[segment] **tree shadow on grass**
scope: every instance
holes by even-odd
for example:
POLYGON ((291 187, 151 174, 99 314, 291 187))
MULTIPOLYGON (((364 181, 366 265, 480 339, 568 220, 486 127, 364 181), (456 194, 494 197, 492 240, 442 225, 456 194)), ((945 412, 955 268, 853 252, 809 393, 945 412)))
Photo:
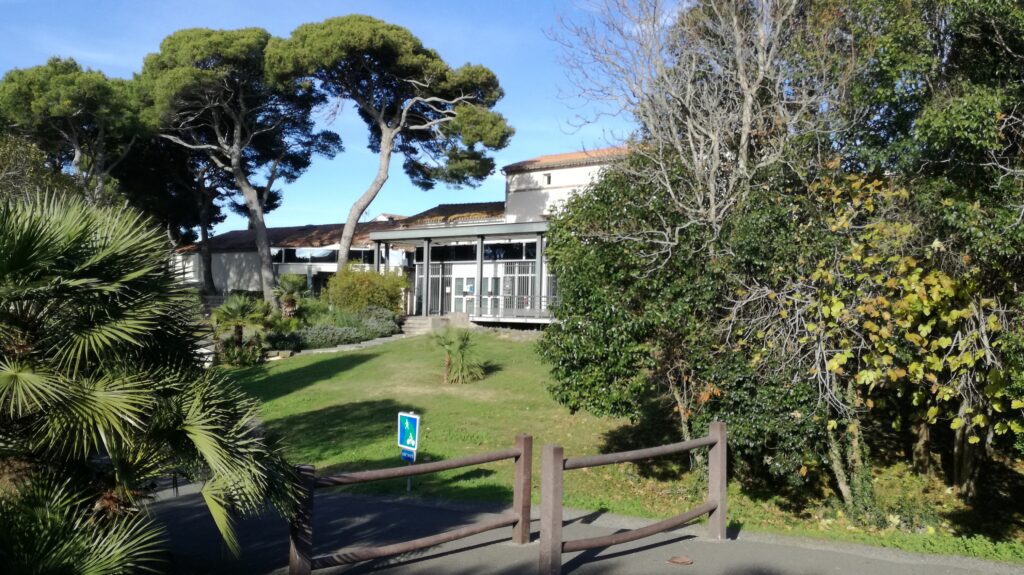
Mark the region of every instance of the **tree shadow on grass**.
POLYGON ((983 464, 979 472, 978 493, 974 500, 967 507, 943 514, 963 536, 983 535, 996 541, 1008 541, 1024 532, 1024 500, 1021 496, 1024 492, 1024 474, 1002 462, 990 461, 983 464))
POLYGON ((270 371, 269 366, 263 365, 237 370, 230 372, 230 377, 235 381, 250 395, 265 402, 287 395, 324 380, 328 380, 343 372, 350 370, 377 357, 380 353, 368 352, 350 353, 316 360, 297 368, 270 371))

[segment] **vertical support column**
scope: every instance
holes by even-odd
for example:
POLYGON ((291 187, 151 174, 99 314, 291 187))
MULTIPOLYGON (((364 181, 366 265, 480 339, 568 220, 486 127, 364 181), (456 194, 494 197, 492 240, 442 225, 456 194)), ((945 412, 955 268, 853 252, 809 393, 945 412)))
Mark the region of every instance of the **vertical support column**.
POLYGON ((422 308, 424 316, 429 316, 430 296, 430 262, 431 240, 426 238, 423 242, 424 257, 423 255, 423 291, 422 289, 423 299, 422 308))
POLYGON ((484 236, 478 236, 476 247, 476 272, 475 307, 476 315, 482 315, 483 275, 484 236))
POLYGON ((513 541, 520 545, 530 543, 531 513, 532 459, 532 435, 521 434, 516 437, 516 448, 520 451, 520 455, 515 459, 515 469, 513 511, 519 515, 519 519, 513 526, 513 541))
POLYGON ((537 234, 536 245, 535 281, 534 296, 534 303, 531 307, 536 311, 535 315, 539 317, 542 308, 543 296, 543 274, 544 234, 537 234))
POLYGON ((289 555, 289 566, 288 575, 309 575, 311 571, 313 524, 313 507, 315 484, 315 470, 313 465, 299 465, 295 467, 299 478, 300 491, 297 511, 290 521, 290 529, 289 540, 290 544, 289 555))
POLYGON ((709 451, 708 489, 708 501, 716 502, 716 509, 710 513, 708 524, 710 539, 725 540, 727 536, 727 450, 726 427, 725 423, 716 421, 710 424, 709 435, 717 441, 709 451))
POLYGON ((564 463, 562 446, 552 445, 545 445, 542 452, 541 469, 541 507, 540 530, 540 549, 538 575, 561 575, 563 503, 563 467, 564 463))
POLYGON ((390 253, 391 243, 384 243, 384 264, 386 272, 390 272, 391 265, 390 260, 391 255, 390 253))
POLYGON ((380 242, 376 241, 373 242, 374 250, 373 261, 375 273, 380 273, 380 242))

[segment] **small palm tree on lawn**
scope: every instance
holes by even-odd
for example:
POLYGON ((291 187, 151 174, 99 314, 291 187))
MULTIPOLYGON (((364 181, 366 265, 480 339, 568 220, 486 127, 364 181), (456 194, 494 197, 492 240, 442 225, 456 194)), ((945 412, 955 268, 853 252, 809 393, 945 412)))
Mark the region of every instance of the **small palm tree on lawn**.
POLYGON ((307 277, 297 274, 283 274, 279 279, 279 283, 274 293, 280 302, 282 314, 286 319, 294 316, 297 306, 299 300, 307 294, 307 277))
POLYGON ((215 331, 219 334, 231 332, 233 342, 237 345, 242 345, 244 337, 244 330, 249 329, 258 333, 266 329, 271 311, 268 303, 242 294, 233 294, 226 299, 224 303, 212 311, 211 318, 215 331))
POLYGON ((448 329, 432 335, 434 342, 445 351, 444 372, 444 382, 463 384, 481 379, 484 374, 484 367, 470 352, 475 345, 470 330, 461 330, 448 329))

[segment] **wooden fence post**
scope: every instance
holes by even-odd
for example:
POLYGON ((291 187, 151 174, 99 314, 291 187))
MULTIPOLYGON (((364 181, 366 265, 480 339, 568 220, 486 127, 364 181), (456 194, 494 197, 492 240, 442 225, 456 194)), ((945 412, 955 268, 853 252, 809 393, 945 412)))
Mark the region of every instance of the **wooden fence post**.
POLYGON ((563 502, 563 447, 555 445, 545 445, 542 452, 541 469, 541 509, 539 575, 561 575, 563 502))
POLYGON ((297 465, 296 470, 299 477, 299 505, 295 515, 291 518, 289 539, 290 543, 288 575, 309 575, 311 571, 313 524, 313 508, 315 485, 315 470, 313 465, 297 465))
POLYGON ((519 519, 513 526, 513 539, 516 544, 530 544, 531 533, 532 473, 532 435, 521 434, 516 437, 516 448, 520 451, 520 455, 515 459, 515 467, 513 511, 519 515, 519 519))
POLYGON ((709 435, 717 441, 709 450, 708 487, 708 501, 716 503, 716 509, 708 516, 709 538, 720 540, 726 539, 727 521, 727 450, 726 427, 725 423, 716 421, 710 424, 709 435))

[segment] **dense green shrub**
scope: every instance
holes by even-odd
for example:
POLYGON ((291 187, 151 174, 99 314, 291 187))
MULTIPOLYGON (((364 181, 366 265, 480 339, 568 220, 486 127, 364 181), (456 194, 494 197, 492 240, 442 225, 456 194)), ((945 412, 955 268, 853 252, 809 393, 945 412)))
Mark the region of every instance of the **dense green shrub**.
POLYGON ((390 336, 400 332, 401 328, 399 324, 399 315, 387 309, 376 307, 369 307, 358 314, 364 332, 370 339, 390 336))
POLYGON ((257 365, 264 361, 263 344, 258 336, 254 336, 240 344, 232 339, 224 340, 218 342, 217 351, 218 362, 222 364, 237 367, 247 367, 257 365))
POLYGON ((268 347, 273 350, 290 351, 301 351, 301 341, 296 329, 288 332, 276 331, 272 331, 268 333, 265 340, 268 347))
POLYGON ((338 309, 351 312, 360 312, 371 307, 385 308, 399 314, 402 310, 403 292, 408 285, 405 277, 397 274, 356 271, 352 269, 346 269, 332 277, 321 296, 338 309))
POLYGON ((348 344, 357 343, 366 339, 358 328, 350 327, 339 327, 327 325, 318 325, 299 329, 292 333, 298 338, 300 349, 314 349, 325 348, 348 344))
POLYGON ((311 326, 326 325, 338 327, 358 327, 362 324, 356 314, 339 309, 324 299, 303 298, 300 302, 295 316, 301 322, 302 326, 311 326))

